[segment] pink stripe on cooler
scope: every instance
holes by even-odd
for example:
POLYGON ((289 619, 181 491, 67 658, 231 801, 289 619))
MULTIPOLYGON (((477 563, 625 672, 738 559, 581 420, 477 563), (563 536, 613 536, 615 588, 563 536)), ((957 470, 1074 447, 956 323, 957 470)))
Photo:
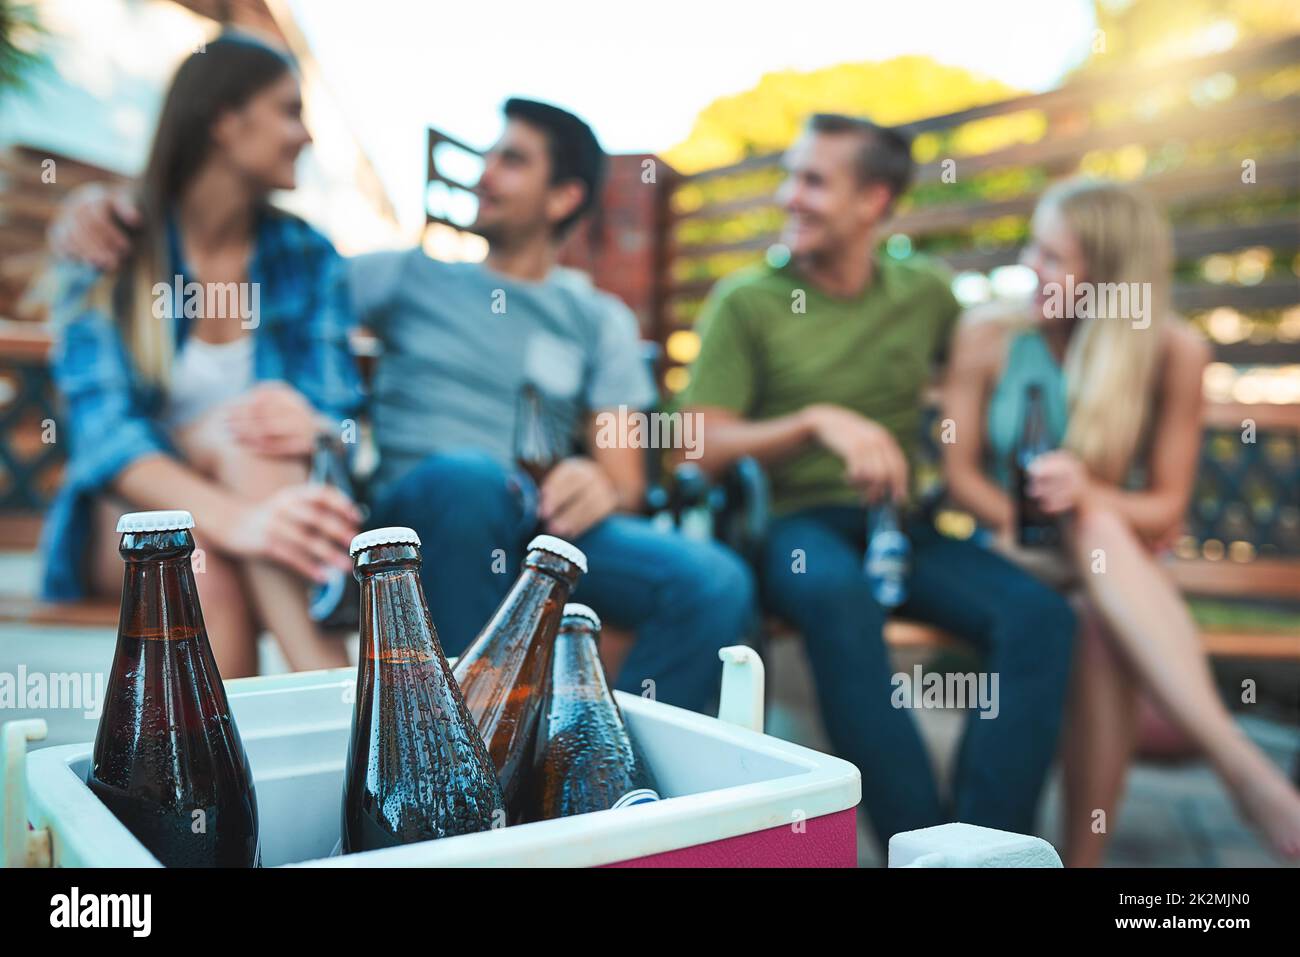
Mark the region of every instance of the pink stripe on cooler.
POLYGON ((855 867, 857 863, 857 837, 856 812, 853 808, 804 821, 800 832, 791 824, 606 865, 612 867, 855 867))

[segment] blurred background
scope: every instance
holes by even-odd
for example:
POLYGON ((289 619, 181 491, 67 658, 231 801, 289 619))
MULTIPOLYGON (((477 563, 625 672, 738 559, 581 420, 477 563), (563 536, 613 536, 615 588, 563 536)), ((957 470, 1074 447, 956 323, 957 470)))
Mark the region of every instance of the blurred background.
MULTIPOLYGON (((553 100, 587 117, 614 158, 601 216, 571 238, 564 258, 630 304, 654 358, 665 404, 686 385, 698 342, 693 326, 700 303, 717 277, 765 257, 777 263, 779 156, 810 111, 857 113, 914 132, 919 179, 882 238, 886 256, 937 255, 953 269, 955 293, 968 305, 1027 293, 1034 280, 1016 261, 1035 199, 1047 184, 1080 171, 1140 182, 1164 205, 1176 228, 1176 305, 1215 347, 1204 385, 1209 411, 1195 494, 1170 570, 1190 599, 1223 692, 1253 737, 1289 766, 1300 744, 1300 6, 1285 0, 991 0, 985 3, 837 4, 691 4, 669 0, 618 19, 597 3, 463 5, 454 11, 392 0, 356 3, 297 0, 0 0, 0 670, 22 654, 29 667, 102 668, 102 641, 111 645, 116 609, 98 605, 48 607, 34 600, 39 522, 62 475, 59 445, 41 440, 45 423, 58 417, 45 364, 49 347, 41 285, 45 229, 68 191, 85 182, 126 181, 140 170, 164 87, 178 61, 230 24, 287 45, 300 63, 312 146, 303 157, 299 189, 283 203, 322 229, 345 254, 418 243, 438 259, 481 259, 484 243, 463 228, 474 219, 473 181, 500 123, 499 104, 513 93, 553 100), (1243 681, 1255 682, 1256 699, 1242 702, 1243 681)), ((1223 790, 1168 727, 1151 717, 1111 863, 1212 866, 1269 862, 1232 813, 1223 790)), ((797 641, 771 642, 772 733, 824 746, 797 641)), ((892 630, 900 667, 961 668, 964 652, 919 628, 892 630)), ((947 767, 963 715, 920 712, 939 764, 947 767)), ((938 519, 950 534, 970 534, 970 519, 949 509, 938 519)), ((75 714, 50 743, 89 737, 75 714)), ((937 482, 933 442, 921 479, 937 482)))

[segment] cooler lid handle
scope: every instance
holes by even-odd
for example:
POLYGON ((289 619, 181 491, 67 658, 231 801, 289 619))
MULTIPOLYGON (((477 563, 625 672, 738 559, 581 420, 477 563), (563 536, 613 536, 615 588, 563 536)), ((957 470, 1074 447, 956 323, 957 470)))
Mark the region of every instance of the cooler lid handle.
POLYGON ((724 661, 718 715, 719 720, 726 721, 762 733, 764 725, 764 696, 765 672, 762 660, 754 649, 743 645, 734 645, 719 649, 719 659, 724 661))
POLYGON ((0 726, 0 820, 3 824, 0 834, 0 867, 51 867, 51 843, 48 829, 33 830, 29 828, 27 806, 26 744, 30 741, 41 741, 47 737, 47 724, 42 718, 8 721, 0 726))

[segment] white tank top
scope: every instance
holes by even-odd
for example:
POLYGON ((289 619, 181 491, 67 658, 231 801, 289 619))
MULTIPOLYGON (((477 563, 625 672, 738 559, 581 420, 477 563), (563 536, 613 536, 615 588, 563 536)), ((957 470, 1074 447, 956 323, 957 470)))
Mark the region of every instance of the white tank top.
POLYGON ((253 336, 247 335, 228 343, 212 344, 191 335, 180 350, 172 370, 171 384, 163 417, 169 429, 174 430, 189 425, 211 409, 246 392, 253 384, 253 336))

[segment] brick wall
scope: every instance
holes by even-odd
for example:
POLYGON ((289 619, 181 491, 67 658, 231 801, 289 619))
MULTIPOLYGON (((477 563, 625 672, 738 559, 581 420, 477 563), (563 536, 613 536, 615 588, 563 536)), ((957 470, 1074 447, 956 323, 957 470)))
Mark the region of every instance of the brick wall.
POLYGON ((604 190, 600 215, 580 227, 566 242, 561 258, 563 263, 590 273, 597 286, 619 296, 637 315, 643 338, 658 341, 661 327, 658 280, 663 251, 661 247, 666 199, 672 171, 664 162, 651 154, 627 154, 610 157, 609 173, 604 190))

